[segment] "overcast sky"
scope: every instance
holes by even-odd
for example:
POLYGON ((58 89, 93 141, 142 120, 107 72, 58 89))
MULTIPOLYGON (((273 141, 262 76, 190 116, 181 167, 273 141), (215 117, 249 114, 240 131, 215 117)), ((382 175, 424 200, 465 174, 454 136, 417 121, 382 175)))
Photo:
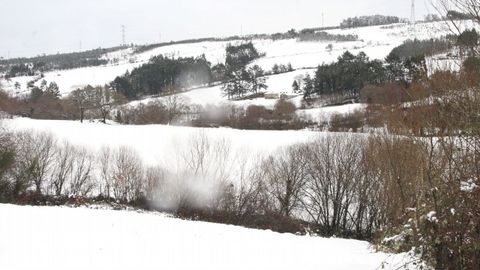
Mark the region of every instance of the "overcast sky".
MULTIPOLYGON (((121 24, 126 26, 126 43, 141 44, 183 39, 215 36, 226 36, 244 33, 266 33, 284 31, 292 28, 299 29, 322 25, 322 12, 325 16, 325 25, 338 25, 341 20, 347 17, 373 14, 394 15, 406 18, 410 17, 410 0, 167 0, 30 0, 15 0, 11 1, 2 1, 0 13, 0 57, 32 56, 44 53, 68 52, 119 45, 122 39, 121 32, 121 24)), ((416 0, 417 19, 428 13, 435 13, 428 0, 416 0)))

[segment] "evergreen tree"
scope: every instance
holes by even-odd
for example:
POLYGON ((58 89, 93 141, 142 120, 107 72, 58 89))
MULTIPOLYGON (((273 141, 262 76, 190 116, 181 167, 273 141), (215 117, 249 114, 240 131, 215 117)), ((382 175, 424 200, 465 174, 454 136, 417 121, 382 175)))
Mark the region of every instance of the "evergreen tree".
POLYGON ((46 89, 45 93, 47 93, 53 97, 57 98, 60 97, 60 93, 59 88, 56 82, 51 82, 46 89))
POLYGON ((251 89, 248 90, 256 94, 259 90, 266 89, 269 87, 266 84, 266 78, 264 77, 264 73, 263 69, 259 66, 258 65, 254 65, 254 66, 249 68, 248 71, 248 78, 245 78, 250 81, 251 89))
POLYGON ((293 84, 292 85, 293 92, 296 93, 299 91, 299 86, 297 80, 294 80, 293 84))
POLYGON ((313 81, 310 75, 311 74, 307 74, 304 79, 303 84, 303 95, 306 100, 310 99, 314 91, 314 86, 313 81))

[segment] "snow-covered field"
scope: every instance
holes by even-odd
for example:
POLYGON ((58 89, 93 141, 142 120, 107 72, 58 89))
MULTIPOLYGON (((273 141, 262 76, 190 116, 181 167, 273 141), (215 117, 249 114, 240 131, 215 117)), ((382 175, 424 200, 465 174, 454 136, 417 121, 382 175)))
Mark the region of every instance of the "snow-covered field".
MULTIPOLYGON (((256 47, 262 52, 266 53, 266 56, 251 63, 259 65, 266 70, 270 70, 274 64, 286 64, 291 63, 295 69, 308 68, 313 68, 320 64, 334 61, 347 50, 356 53, 363 51, 371 58, 383 59, 393 48, 399 45, 405 40, 414 38, 425 39, 442 36, 451 33, 444 22, 419 24, 414 27, 404 24, 385 26, 377 26, 352 29, 339 29, 326 31, 335 34, 357 34, 360 40, 353 42, 299 42, 295 39, 285 40, 252 40, 256 47), (330 43, 334 46, 332 51, 325 49, 330 43)), ((88 84, 95 85, 101 85, 109 83, 119 76, 146 62, 153 56, 161 54, 178 57, 195 57, 204 54, 208 60, 213 64, 224 62, 225 56, 225 48, 228 43, 236 43, 240 41, 233 41, 229 42, 205 42, 173 45, 156 48, 139 54, 133 54, 132 49, 109 53, 103 57, 112 61, 109 65, 103 66, 54 71, 45 73, 43 78, 48 82, 56 82, 60 87, 61 93, 65 95, 77 88, 88 84), (114 59, 118 60, 117 64, 113 64, 114 59)), ((8 81, 2 81, 3 88, 13 93, 20 94, 26 92, 26 84, 34 77, 18 77, 8 81), (15 89, 15 82, 20 82, 20 89, 15 89)), ((290 87, 293 79, 282 88, 290 87)))
POLYGON ((322 133, 307 131, 271 131, 239 130, 227 128, 198 128, 158 125, 133 126, 117 125, 106 125, 102 123, 83 123, 72 121, 36 120, 25 118, 16 118, 12 120, 4 120, 4 126, 10 130, 23 131, 31 130, 50 133, 61 141, 65 140, 74 145, 82 146, 94 151, 98 151, 105 147, 112 147, 127 146, 137 151, 145 163, 151 165, 164 164, 169 162, 185 149, 181 147, 188 147, 191 140, 199 136, 204 136, 212 143, 221 141, 227 143, 231 152, 248 155, 250 158, 261 155, 267 155, 280 148, 297 143, 306 142, 324 134, 322 133))
POLYGON ((411 259, 404 254, 397 255, 375 252, 369 243, 361 241, 282 234, 233 226, 175 219, 161 214, 105 210, 96 210, 83 208, 43 207, 0 205, 0 269, 12 270, 23 269, 174 269, 285 269, 373 270, 380 269, 391 270, 398 269, 411 259))
POLYGON ((353 113, 357 111, 362 111, 366 109, 367 104, 347 104, 345 105, 324 107, 301 110, 297 110, 297 115, 306 118, 318 123, 321 122, 328 122, 334 114, 338 114, 342 115, 349 114, 353 113))

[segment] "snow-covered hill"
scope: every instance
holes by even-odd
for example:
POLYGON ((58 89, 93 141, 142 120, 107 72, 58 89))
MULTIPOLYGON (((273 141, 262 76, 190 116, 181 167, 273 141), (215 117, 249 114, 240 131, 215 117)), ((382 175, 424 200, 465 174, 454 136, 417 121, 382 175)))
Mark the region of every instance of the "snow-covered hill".
POLYGON ((195 221, 185 221, 172 218, 160 214, 105 210, 95 210, 83 208, 42 207, 0 205, 0 269, 16 270, 21 269, 151 269, 284 269, 374 270, 379 269, 391 270, 398 269, 411 259, 404 254, 396 255, 377 252, 366 242, 361 241, 291 235, 195 221))
MULTIPOLYGON (((230 102, 238 106, 246 107, 253 104, 266 106, 268 108, 273 108, 275 103, 277 102, 277 99, 270 99, 262 98, 248 99, 237 101, 228 101, 220 85, 210 87, 206 87, 195 89, 179 94, 187 102, 199 105, 209 105, 207 104, 217 105, 228 102, 230 102)), ((315 69, 301 69, 286 73, 275 75, 266 76, 266 83, 269 88, 265 91, 268 93, 285 94, 291 97, 291 101, 299 107, 302 99, 301 93, 294 93, 292 87, 293 80, 302 80, 307 73, 313 76, 315 69)), ((134 106, 140 103, 146 104, 151 101, 165 99, 162 97, 158 98, 148 98, 141 100, 131 102, 129 105, 134 106)))
MULTIPOLYGON (((356 53, 363 51, 371 58, 383 59, 392 49, 408 39, 426 39, 443 36, 450 33, 448 26, 443 22, 419 24, 414 27, 406 24, 400 24, 385 26, 376 26, 351 29, 338 29, 326 31, 333 34, 358 34, 359 40, 354 42, 300 42, 294 39, 286 40, 252 40, 259 51, 266 53, 265 57, 258 59, 252 63, 259 65, 266 70, 270 70, 274 64, 286 64, 291 63, 295 69, 312 68, 320 64, 332 62, 347 50, 356 53), (330 43, 334 46, 331 51, 326 48, 330 43)), ((95 85, 101 85, 109 83, 117 76, 121 75, 146 62, 153 56, 161 54, 178 57, 195 57, 204 54, 209 61, 213 64, 224 62, 225 56, 225 48, 228 43, 237 43, 241 41, 224 42, 226 41, 210 42, 171 45, 157 48, 137 54, 130 49, 114 52, 107 54, 103 58, 110 60, 110 64, 103 66, 54 71, 45 73, 43 78, 48 82, 54 81, 59 85, 61 93, 65 95, 77 88, 88 84, 95 85)), ((18 77, 8 81, 2 81, 3 87, 10 92, 18 94, 26 93, 26 83, 35 77, 18 77), (15 82, 20 82, 20 89, 15 89, 15 82)))
POLYGON ((326 135, 324 133, 305 131, 271 131, 249 130, 239 130, 227 128, 198 128, 158 125, 135 126, 131 125, 106 125, 102 123, 82 123, 74 121, 40 120, 36 120, 25 118, 16 118, 11 120, 7 119, 3 121, 4 126, 11 130, 22 131, 30 130, 51 133, 60 141, 67 141, 74 145, 86 147, 93 152, 99 151, 103 147, 114 147, 127 146, 137 151, 146 164, 152 165, 169 163, 185 150, 181 147, 187 148, 192 140, 199 136, 203 136, 212 143, 221 141, 227 143, 231 152, 240 155, 247 155, 252 158, 261 155, 267 155, 280 148, 297 143, 306 142, 318 136, 326 135))

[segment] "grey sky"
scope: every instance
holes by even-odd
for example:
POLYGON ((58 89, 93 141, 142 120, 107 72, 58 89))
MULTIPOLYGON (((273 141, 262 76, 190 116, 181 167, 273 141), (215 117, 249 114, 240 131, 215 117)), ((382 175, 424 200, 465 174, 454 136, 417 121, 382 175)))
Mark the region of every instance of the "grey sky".
MULTIPOLYGON (((293 28, 299 29, 308 27, 321 26, 322 22, 321 12, 325 13, 325 25, 337 25, 345 17, 375 14, 393 15, 410 18, 410 0, 168 0, 138 0, 132 1, 116 0, 15 0, 0 3, 0 57, 34 56, 43 53, 69 52, 101 47, 110 47, 121 43, 121 24, 126 25, 126 42, 140 44, 159 42, 160 38, 164 41, 213 36, 226 36, 239 34, 243 28, 243 33, 264 33, 283 31, 293 28)), ((429 0, 417 0, 417 18, 421 17, 425 14, 434 12, 429 0)))

